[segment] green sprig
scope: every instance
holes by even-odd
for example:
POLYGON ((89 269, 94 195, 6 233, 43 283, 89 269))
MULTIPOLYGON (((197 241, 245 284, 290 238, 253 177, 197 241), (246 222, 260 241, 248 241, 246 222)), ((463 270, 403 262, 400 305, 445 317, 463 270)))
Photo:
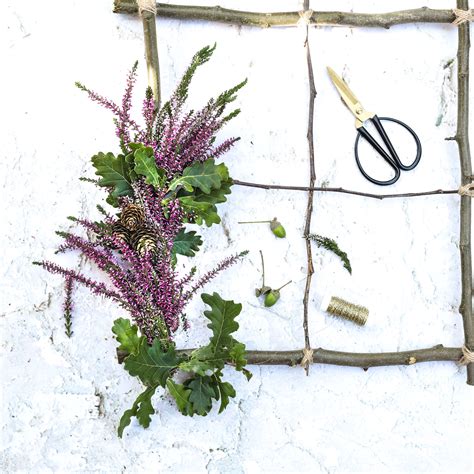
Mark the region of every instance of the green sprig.
POLYGON ((316 242, 318 247, 322 247, 332 252, 338 256, 344 264, 344 268, 352 275, 352 269, 347 253, 342 251, 339 247, 336 241, 330 238, 315 234, 308 234, 307 238, 316 242))

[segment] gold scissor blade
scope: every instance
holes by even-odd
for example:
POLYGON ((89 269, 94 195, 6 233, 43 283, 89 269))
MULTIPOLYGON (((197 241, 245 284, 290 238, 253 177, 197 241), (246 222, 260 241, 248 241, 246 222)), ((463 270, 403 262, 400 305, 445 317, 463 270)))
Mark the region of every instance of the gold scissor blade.
POLYGON ((374 114, 366 111, 364 109, 354 94, 350 89, 343 79, 338 76, 332 68, 327 67, 328 73, 331 79, 339 93, 341 97, 346 105, 356 118, 356 127, 362 126, 362 123, 369 118, 373 118, 374 114))
POLYGON ((327 67, 328 72, 331 79, 338 91, 344 101, 349 108, 355 113, 355 108, 359 101, 342 78, 339 77, 331 67, 327 67))

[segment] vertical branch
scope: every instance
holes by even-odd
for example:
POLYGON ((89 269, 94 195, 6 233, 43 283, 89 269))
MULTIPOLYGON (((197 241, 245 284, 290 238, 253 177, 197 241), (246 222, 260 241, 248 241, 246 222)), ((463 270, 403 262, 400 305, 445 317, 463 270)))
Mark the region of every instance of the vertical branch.
MULTIPOLYGON (((303 314, 304 312, 303 325, 306 351, 311 350, 308 326, 308 313, 309 295, 311 284, 312 276, 314 272, 311 244, 310 240, 307 238, 310 232, 313 207, 313 203, 314 189, 308 190, 308 197, 305 221, 304 233, 307 256, 307 275, 303 303, 303 314)), ((314 105, 316 94, 309 41, 309 27, 307 23, 306 28, 306 35, 305 42, 309 87, 309 100, 308 123, 307 136, 309 151, 310 179, 309 185, 310 189, 314 187, 316 176, 315 172, 314 155, 313 125, 314 115, 314 105)), ((309 373, 309 362, 305 356, 304 366, 307 376, 309 373)), ((304 0, 304 10, 309 11, 309 0, 304 0)))
MULTIPOLYGON (((458 63, 458 110, 456 140, 459 150, 462 186, 472 181, 472 172, 468 132, 469 124, 469 65, 470 31, 469 21, 458 26, 458 51, 457 55, 458 63)), ((472 268, 471 245, 471 197, 463 195, 461 199, 460 210, 460 244, 462 289, 461 304, 459 310, 463 318, 465 345, 470 351, 474 351, 474 322, 472 308, 472 268)), ((469 363, 467 367, 467 381, 468 385, 474 385, 474 363, 469 363)), ((457 8, 464 10, 469 10, 468 0, 457 0, 457 8)))
POLYGON ((156 8, 153 1, 153 8, 149 9, 141 6, 142 3, 147 3, 142 0, 138 0, 140 8, 143 25, 145 46, 145 50, 148 78, 148 84, 152 90, 155 102, 155 110, 159 110, 161 98, 160 85, 160 76, 158 54, 157 36, 156 27, 156 8))

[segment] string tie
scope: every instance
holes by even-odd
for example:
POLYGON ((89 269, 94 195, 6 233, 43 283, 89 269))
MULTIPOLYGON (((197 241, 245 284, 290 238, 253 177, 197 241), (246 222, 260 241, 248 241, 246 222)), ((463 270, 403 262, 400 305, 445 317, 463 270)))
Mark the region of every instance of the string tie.
POLYGON ((303 350, 303 357, 301 361, 300 365, 305 368, 313 362, 313 358, 314 350, 310 348, 306 348, 306 346, 303 350))
POLYGON ((474 363, 474 352, 470 351, 465 345, 462 347, 462 351, 463 355, 459 361, 460 366, 461 365, 467 365, 470 363, 474 363))
POLYGON ((297 23, 297 26, 309 26, 311 22, 312 14, 313 16, 313 10, 311 9, 307 9, 309 10, 298 11, 300 18, 297 23))
POLYGON ((464 23, 469 22, 474 20, 474 14, 472 9, 467 10, 457 9, 457 8, 452 10, 455 16, 456 17, 452 23, 453 25, 458 26, 464 23))
POLYGON ((155 0, 137 0, 138 7, 140 16, 145 11, 149 12, 155 15, 156 15, 157 11, 157 8, 155 0))
POLYGON ((459 188, 458 192, 461 196, 465 196, 474 197, 474 182, 471 182, 459 188))

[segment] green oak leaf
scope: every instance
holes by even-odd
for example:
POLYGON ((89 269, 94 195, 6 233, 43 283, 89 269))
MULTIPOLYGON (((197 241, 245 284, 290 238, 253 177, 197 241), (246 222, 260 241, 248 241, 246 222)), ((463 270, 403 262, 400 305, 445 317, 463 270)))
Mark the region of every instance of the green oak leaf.
POLYGON ((226 195, 231 194, 231 190, 232 182, 229 178, 229 180, 223 181, 222 182, 220 187, 213 190, 208 194, 203 193, 200 189, 196 189, 194 193, 194 200, 198 202, 206 202, 213 205, 220 203, 226 202, 226 195))
POLYGON ((219 376, 217 380, 217 384, 219 389, 221 401, 219 412, 220 414, 226 408, 229 402, 229 398, 235 398, 236 394, 234 387, 228 382, 222 382, 219 376))
POLYGON ((138 353, 128 356, 124 365, 125 369, 133 376, 138 376, 143 383, 148 386, 153 386, 160 385, 164 387, 167 379, 172 371, 177 367, 181 361, 176 354, 174 346, 171 344, 166 352, 163 350, 159 340, 155 339, 152 346, 149 345, 144 337, 140 342, 138 353))
POLYGON ((176 178, 170 183, 169 190, 173 191, 181 185, 187 192, 192 192, 196 187, 208 195, 212 190, 220 187, 223 175, 225 175, 223 170, 224 164, 216 165, 213 159, 209 159, 204 162, 196 162, 184 169, 182 175, 176 178))
POLYGON ((233 346, 234 340, 231 334, 238 330, 239 326, 235 319, 240 313, 243 305, 234 303, 233 301, 223 300, 215 291, 212 295, 208 294, 202 294, 201 297, 204 302, 211 307, 211 310, 204 311, 204 315, 211 321, 207 326, 213 333, 210 341, 214 348, 215 353, 225 347, 229 348, 233 346))
POLYGON ((162 169, 157 167, 156 164, 153 149, 150 147, 143 147, 137 149, 134 153, 134 161, 135 163, 134 170, 137 174, 145 177, 145 182, 157 188, 163 187, 165 179, 165 171, 162 169))
POLYGON ((235 369, 241 372, 247 363, 245 356, 245 344, 239 342, 235 342, 230 350, 229 354, 230 358, 235 365, 235 369))
POLYGON ((220 351, 216 351, 214 347, 210 344, 209 344, 192 352, 188 360, 181 363, 179 367, 183 371, 196 373, 200 375, 206 375, 208 371, 213 371, 216 369, 223 369, 225 364, 229 358, 229 354, 227 350, 220 351))
POLYGON ((131 186, 132 181, 131 168, 124 155, 119 155, 116 157, 111 153, 99 153, 93 156, 91 160, 96 170, 96 174, 102 178, 98 180, 98 184, 101 186, 110 188, 111 190, 108 200, 110 204, 117 206, 117 198, 124 196, 129 196, 133 195, 133 190, 131 186))
POLYGON ((204 221, 207 227, 217 224, 221 222, 221 220, 217 213, 217 208, 213 205, 207 202, 201 202, 194 200, 195 196, 184 196, 179 198, 180 201, 185 211, 192 213, 194 217, 194 222, 201 226, 204 221))
POLYGON ((137 335, 138 328, 136 325, 132 325, 129 319, 120 318, 115 320, 112 328, 112 332, 116 335, 116 338, 120 345, 118 349, 128 352, 130 354, 137 354, 139 349, 140 341, 141 338, 137 335))
POLYGON ((121 418, 118 429, 118 435, 121 439, 124 430, 131 422, 132 415, 136 417, 140 425, 147 429, 150 424, 152 416, 155 412, 151 403, 151 399, 156 390, 157 386, 152 387, 147 387, 145 391, 140 394, 135 401, 131 409, 125 411, 121 418))
POLYGON ((186 388, 182 385, 174 382, 170 379, 168 379, 166 385, 170 394, 175 400, 178 408, 180 412, 184 415, 193 416, 194 413, 192 405, 189 399, 191 393, 190 389, 186 388))
POLYGON ((208 414, 212 407, 212 398, 219 399, 219 393, 216 382, 210 376, 198 376, 185 382, 185 386, 190 389, 189 401, 192 403, 193 411, 202 416, 204 416, 208 414))
POLYGON ((189 192, 183 189, 178 192, 177 196, 186 211, 193 213, 195 222, 200 225, 205 222, 208 227, 215 223, 220 223, 220 217, 218 216, 216 204, 222 203, 227 200, 226 195, 231 193, 232 180, 229 178, 224 179, 228 174, 227 168, 219 168, 223 179, 219 188, 213 189, 207 194, 199 189, 189 192))
POLYGON ((194 231, 185 232, 185 229, 181 229, 174 239, 172 253, 174 255, 178 254, 190 257, 194 257, 196 252, 198 251, 203 242, 200 236, 194 231))
POLYGON ((183 362, 179 365, 179 369, 185 372, 195 373, 204 376, 209 371, 215 370, 215 366, 213 365, 212 361, 208 361, 205 359, 200 359, 199 357, 195 357, 191 356, 191 358, 187 361, 183 362))

